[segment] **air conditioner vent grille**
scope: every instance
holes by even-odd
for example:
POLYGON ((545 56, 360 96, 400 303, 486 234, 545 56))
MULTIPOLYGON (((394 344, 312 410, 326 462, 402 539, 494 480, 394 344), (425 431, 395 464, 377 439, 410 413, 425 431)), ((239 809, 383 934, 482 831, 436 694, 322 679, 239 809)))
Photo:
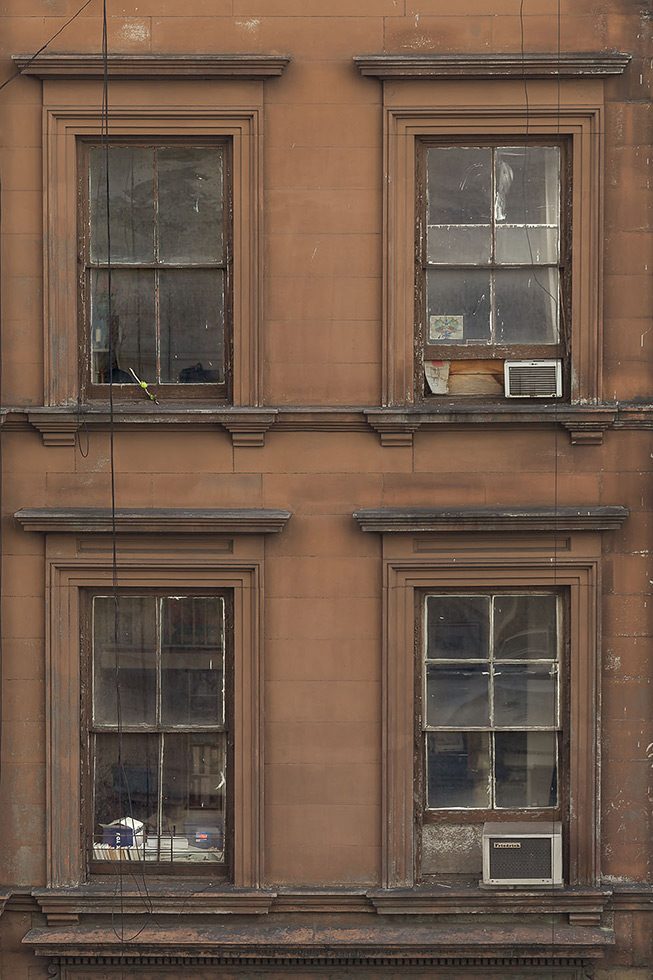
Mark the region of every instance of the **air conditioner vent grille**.
POLYGON ((504 366, 505 376, 505 392, 507 397, 552 398, 561 397, 561 362, 557 360, 544 360, 540 361, 506 361, 504 366))

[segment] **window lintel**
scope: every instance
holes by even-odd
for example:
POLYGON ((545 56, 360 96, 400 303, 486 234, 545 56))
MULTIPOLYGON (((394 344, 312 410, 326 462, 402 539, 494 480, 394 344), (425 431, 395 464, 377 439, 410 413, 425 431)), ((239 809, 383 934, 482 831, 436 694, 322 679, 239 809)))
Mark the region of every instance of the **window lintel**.
MULTIPOLYGON (((140 509, 117 509, 115 513, 115 529, 118 533, 157 534, 222 534, 254 534, 277 533, 283 530, 291 516, 291 512, 285 510, 248 508, 230 509, 186 509, 182 508, 140 509)), ((39 509, 20 509, 14 516, 24 530, 54 533, 112 533, 114 522, 111 510, 107 508, 43 508, 39 509)))
MULTIPOLYGON (((133 79, 189 78, 194 79, 261 79, 280 76, 290 62, 290 56, 260 53, 162 54, 127 54, 119 53, 108 55, 108 69, 110 78, 133 79)), ((43 53, 36 60, 30 56, 17 54, 12 57, 13 63, 21 74, 43 79, 100 79, 104 77, 104 64, 102 55, 98 53, 43 53)))
POLYGON ((361 530, 369 532, 459 532, 464 531, 533 532, 592 531, 613 530, 621 526, 629 514, 627 507, 617 506, 577 506, 522 508, 513 507, 460 509, 438 508, 400 508, 362 509, 352 514, 361 530))
POLYGON ((631 54, 622 52, 542 53, 483 53, 376 54, 355 56, 353 60, 361 75, 382 80, 413 79, 480 79, 517 77, 531 79, 618 75, 623 73, 631 60, 631 54))

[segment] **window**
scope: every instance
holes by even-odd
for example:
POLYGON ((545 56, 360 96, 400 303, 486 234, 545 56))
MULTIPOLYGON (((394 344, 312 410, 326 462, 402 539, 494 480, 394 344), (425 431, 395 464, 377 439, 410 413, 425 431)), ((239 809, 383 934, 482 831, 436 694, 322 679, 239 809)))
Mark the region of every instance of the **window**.
POLYGON ((559 772, 562 746, 560 673, 562 628, 561 597, 552 591, 514 593, 458 594, 426 594, 422 601, 422 695, 421 702, 422 754, 424 761, 424 807, 428 814, 441 815, 448 811, 496 811, 492 819, 500 818, 502 812, 519 810, 520 818, 546 809, 551 814, 559 805, 559 772))
POLYGON ((98 395, 111 382, 124 387, 118 391, 132 394, 139 379, 153 386, 157 397, 188 395, 227 397, 229 389, 230 351, 230 253, 229 156, 227 143, 190 143, 170 141, 163 143, 115 142, 105 146, 95 143, 80 143, 80 169, 84 177, 80 229, 83 337, 90 393, 98 395), (107 229, 107 183, 110 224, 107 229), (109 305, 109 267, 112 299, 109 305))
POLYGON ((90 599, 91 675, 88 686, 89 696, 88 769, 91 775, 92 825, 92 859, 96 870, 102 870, 101 862, 138 860, 158 870, 191 864, 215 873, 228 864, 230 834, 228 808, 231 767, 229 759, 231 599, 228 593, 204 595, 137 594, 122 592, 118 595, 95 595, 90 599))
POLYGON ((478 882, 482 867, 481 834, 485 820, 562 821, 566 881, 571 885, 595 885, 600 878, 598 826, 600 699, 600 596, 601 532, 622 525, 626 510, 579 505, 572 508, 365 508, 353 514, 363 532, 381 535, 383 566, 383 695, 382 699, 384 828, 382 874, 383 887, 408 889, 431 876, 463 876, 467 884, 478 882))
MULTIPOLYGON (((112 285, 115 296, 113 334, 123 366, 116 365, 115 397, 146 408, 150 402, 132 383, 129 367, 156 389, 157 398, 250 408, 259 406, 261 397, 262 246, 263 180, 262 128, 267 80, 281 76, 289 60, 285 55, 205 54, 189 60, 178 56, 138 54, 138 86, 134 88, 132 61, 110 56, 108 68, 111 80, 110 171, 115 216, 135 230, 132 241, 117 228, 111 239, 112 285), (182 333, 178 318, 180 294, 184 329, 195 324, 195 335, 182 333), (131 380, 121 387, 118 370, 124 370, 131 380), (173 180, 176 211, 169 208, 173 180), (155 211, 157 203, 167 202, 165 213, 155 211)), ((93 54, 45 54, 37 60, 17 59, 25 74, 41 79, 44 114, 44 224, 47 243, 44 265, 44 407, 66 408, 73 414, 80 401, 88 406, 87 425, 106 411, 107 377, 106 243, 102 239, 101 150, 102 119, 96 86, 103 78, 102 58, 93 54), (88 209, 96 208, 93 228, 88 209)), ((61 444, 74 444, 73 420, 55 411, 50 423, 61 444)), ((137 418, 133 413, 123 413, 125 425, 137 418)))
MULTIPOLYGON (((507 360, 561 360, 564 400, 580 405, 594 404, 602 398, 601 187, 604 179, 602 143, 605 75, 621 74, 629 59, 621 55, 568 55, 563 73, 556 54, 531 56, 497 54, 408 54, 363 55, 354 59, 362 74, 382 82, 384 115, 384 271, 382 405, 393 409, 424 403, 433 411, 419 425, 450 424, 443 416, 458 408, 451 399, 463 399, 460 422, 468 417, 463 395, 495 396, 497 417, 507 418, 500 362, 507 360)), ((508 403, 519 408, 511 422, 542 411, 542 399, 508 403)), ((530 374, 532 383, 554 373, 549 367, 530 374)))
POLYGON ((261 884, 264 861, 261 637, 263 632, 263 576, 265 535, 280 533, 292 515, 276 508, 123 510, 116 517, 117 546, 120 555, 117 632, 114 628, 113 568, 106 542, 113 526, 106 509, 72 508, 65 511, 21 511, 18 519, 27 532, 45 534, 49 610, 46 662, 48 825, 46 887, 84 886, 90 871, 104 873, 125 864, 93 858, 93 839, 106 825, 132 815, 123 809, 125 784, 140 794, 132 819, 142 822, 143 845, 171 844, 173 861, 149 859, 146 867, 195 875, 204 871, 240 889, 257 889, 261 884), (209 860, 175 860, 174 838, 181 836, 205 855, 214 847, 209 860), (102 793, 92 800, 94 743, 108 766, 97 770, 97 785, 104 785, 110 807, 101 811, 102 793), (121 765, 133 768, 122 781, 115 770, 118 750, 121 765), (224 823, 224 856, 220 859, 220 845, 221 813, 224 823), (116 679, 120 693, 120 727, 117 723, 116 679))
POLYGON ((512 145, 450 145, 421 143, 417 155, 418 221, 417 343, 423 365, 420 382, 425 395, 504 395, 503 362, 507 359, 559 358, 563 351, 568 262, 561 204, 565 155, 563 146, 542 144, 512 145))

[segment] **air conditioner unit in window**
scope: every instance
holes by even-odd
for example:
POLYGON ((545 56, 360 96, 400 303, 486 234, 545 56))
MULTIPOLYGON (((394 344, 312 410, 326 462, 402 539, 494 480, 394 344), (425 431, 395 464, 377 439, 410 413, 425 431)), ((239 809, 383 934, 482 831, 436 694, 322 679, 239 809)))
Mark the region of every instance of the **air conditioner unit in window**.
POLYGON ((558 358, 549 360, 513 361, 504 361, 504 384, 506 397, 533 398, 559 398, 562 394, 562 375, 561 362, 558 358))
POLYGON ((482 839, 483 859, 483 884, 494 886, 559 886, 563 885, 562 872, 562 829, 560 823, 552 821, 537 823, 493 822, 484 824, 482 839))

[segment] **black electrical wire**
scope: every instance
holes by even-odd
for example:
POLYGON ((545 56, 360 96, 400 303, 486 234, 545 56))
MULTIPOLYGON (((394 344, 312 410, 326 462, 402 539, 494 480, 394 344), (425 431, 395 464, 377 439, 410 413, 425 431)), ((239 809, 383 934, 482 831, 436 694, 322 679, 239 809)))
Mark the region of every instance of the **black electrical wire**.
POLYGON ((63 33, 66 29, 94 0, 87 0, 76 12, 73 16, 72 16, 33 54, 25 65, 16 71, 8 78, 0 84, 0 91, 6 87, 24 72, 53 41, 63 33))

